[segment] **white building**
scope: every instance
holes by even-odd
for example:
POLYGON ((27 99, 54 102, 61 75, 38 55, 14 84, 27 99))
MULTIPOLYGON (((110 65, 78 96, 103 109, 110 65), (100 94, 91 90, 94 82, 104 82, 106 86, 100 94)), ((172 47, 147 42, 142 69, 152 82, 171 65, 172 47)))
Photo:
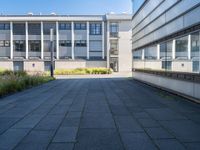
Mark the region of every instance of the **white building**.
POLYGON ((50 65, 50 29, 54 28, 55 52, 54 50, 55 66, 56 69, 82 68, 91 67, 110 67, 115 71, 131 71, 131 30, 131 15, 125 14, 90 15, 62 15, 62 16, 53 14, 51 15, 37 15, 30 14, 26 15, 18 15, 14 16, 0 15, 0 68, 14 70, 41 71, 48 70, 50 65))

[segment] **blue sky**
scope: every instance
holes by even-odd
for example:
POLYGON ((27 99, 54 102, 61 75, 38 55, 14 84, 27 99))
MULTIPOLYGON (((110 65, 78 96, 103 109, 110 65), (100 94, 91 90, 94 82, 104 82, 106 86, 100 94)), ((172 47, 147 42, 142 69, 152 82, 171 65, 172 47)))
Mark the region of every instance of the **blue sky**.
POLYGON ((49 14, 52 12, 54 12, 58 14, 104 14, 110 12, 120 13, 125 12, 131 13, 131 7, 132 9, 131 0, 0 0, 1 1, 0 8, 0 13, 7 14, 27 14, 28 12, 32 12, 35 14, 39 14, 40 12, 43 14, 49 14))

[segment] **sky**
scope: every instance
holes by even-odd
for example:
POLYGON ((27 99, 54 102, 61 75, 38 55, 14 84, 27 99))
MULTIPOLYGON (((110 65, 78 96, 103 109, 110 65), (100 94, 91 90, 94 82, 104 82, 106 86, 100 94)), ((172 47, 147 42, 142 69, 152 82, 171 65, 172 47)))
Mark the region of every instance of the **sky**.
POLYGON ((5 15, 18 14, 26 14, 30 12, 37 14, 41 13, 44 14, 49 14, 53 12, 57 14, 64 15, 62 14, 69 15, 76 14, 74 15, 83 14, 103 14, 111 12, 120 13, 126 12, 131 14, 131 10, 132 6, 131 0, 0 0, 0 13, 5 15))

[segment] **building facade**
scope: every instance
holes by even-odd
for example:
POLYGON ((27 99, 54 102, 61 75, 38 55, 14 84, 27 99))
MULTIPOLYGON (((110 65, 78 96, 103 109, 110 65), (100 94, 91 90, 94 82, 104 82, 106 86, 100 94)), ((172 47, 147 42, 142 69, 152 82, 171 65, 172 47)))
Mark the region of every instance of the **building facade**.
POLYGON ((77 68, 100 67, 110 67, 115 71, 130 71, 131 69, 131 15, 125 14, 89 15, 75 16, 59 16, 54 14, 50 15, 37 15, 30 14, 26 15, 8 16, 4 15, 0 16, 0 68, 12 70, 41 71, 49 70, 50 64, 50 29, 54 28, 54 49, 55 69, 68 69, 77 68), (126 62, 126 58, 127 56, 130 60, 126 62))
POLYGON ((165 70, 183 72, 196 73, 200 73, 200 8, 200 0, 195 0, 191 1, 187 0, 147 0, 140 4, 141 5, 137 12, 134 14, 132 22, 132 36, 133 64, 133 68, 151 69, 158 70, 165 70))
POLYGON ((200 8, 200 0, 144 0, 142 3, 138 4, 133 0, 133 5, 135 9, 132 19, 132 43, 133 65, 132 63, 133 71, 133 77, 140 80, 177 93, 191 97, 200 99, 200 95, 199 91, 200 87, 200 82, 199 78, 200 74, 200 8))

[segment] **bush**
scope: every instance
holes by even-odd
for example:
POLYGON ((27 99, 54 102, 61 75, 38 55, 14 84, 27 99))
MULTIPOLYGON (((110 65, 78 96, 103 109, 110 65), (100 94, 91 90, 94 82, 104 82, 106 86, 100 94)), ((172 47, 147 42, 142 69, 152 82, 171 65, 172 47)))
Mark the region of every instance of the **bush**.
POLYGON ((76 69, 56 69, 54 72, 55 75, 79 75, 94 74, 111 74, 112 72, 112 70, 111 69, 103 68, 78 68, 76 69))
POLYGON ((36 75, 32 76, 26 74, 28 73, 22 71, 18 72, 6 71, 4 71, 0 73, 0 96, 3 96, 8 94, 11 93, 17 92, 25 89, 28 88, 39 85, 43 83, 45 83, 49 81, 54 80, 54 78, 47 76, 40 76, 36 75))

